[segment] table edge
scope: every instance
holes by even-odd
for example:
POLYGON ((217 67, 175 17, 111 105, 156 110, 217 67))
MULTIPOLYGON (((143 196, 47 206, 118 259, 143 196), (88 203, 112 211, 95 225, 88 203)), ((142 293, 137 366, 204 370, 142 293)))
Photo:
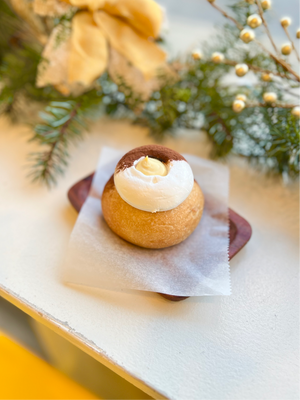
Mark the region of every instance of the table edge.
POLYGON ((156 399, 170 399, 166 395, 157 391, 138 378, 129 373, 128 371, 112 361, 106 356, 101 351, 98 347, 82 335, 73 330, 71 327, 42 310, 39 310, 17 294, 0 284, 0 296, 36 320, 49 328, 95 359, 132 384, 149 395, 156 399))

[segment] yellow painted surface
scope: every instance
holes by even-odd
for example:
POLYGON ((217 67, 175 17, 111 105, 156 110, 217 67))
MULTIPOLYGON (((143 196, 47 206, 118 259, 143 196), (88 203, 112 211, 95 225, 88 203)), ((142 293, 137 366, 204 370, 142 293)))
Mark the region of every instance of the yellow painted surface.
POLYGON ((0 399, 97 399, 97 397, 52 367, 44 361, 5 336, 0 331, 0 399))

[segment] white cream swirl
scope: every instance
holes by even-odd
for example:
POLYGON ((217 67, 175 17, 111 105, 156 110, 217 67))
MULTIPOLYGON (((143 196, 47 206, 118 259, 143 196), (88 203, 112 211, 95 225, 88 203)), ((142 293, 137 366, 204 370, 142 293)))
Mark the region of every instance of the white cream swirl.
POLYGON ((146 175, 139 171, 135 166, 146 157, 143 156, 134 162, 132 166, 123 170, 116 172, 114 176, 114 180, 115 186, 121 198, 130 205, 138 209, 149 212, 154 212, 171 210, 179 205, 188 197, 192 190, 194 183, 194 178, 192 170, 189 164, 183 160, 171 161, 166 165, 168 172, 166 176, 154 175, 146 175))

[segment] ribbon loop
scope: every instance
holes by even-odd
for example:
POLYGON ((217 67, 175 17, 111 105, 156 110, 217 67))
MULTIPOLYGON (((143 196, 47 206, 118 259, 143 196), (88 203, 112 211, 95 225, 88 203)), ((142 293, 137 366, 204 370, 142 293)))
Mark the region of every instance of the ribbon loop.
MULTIPOLYGON (((43 57, 48 55, 56 59, 60 56, 63 61, 51 62, 48 57, 48 65, 45 69, 39 68, 42 74, 37 80, 38 86, 45 86, 45 82, 53 85, 66 95, 77 86, 88 87, 107 69, 109 59, 108 54, 108 44, 135 67, 142 72, 144 78, 149 79, 155 76, 159 67, 165 66, 166 54, 153 41, 159 34, 163 16, 162 9, 152 0, 45 0, 47 7, 41 11, 50 10, 52 14, 54 5, 56 10, 59 2, 79 9, 71 21, 71 32, 64 43, 56 46, 54 42, 54 35, 51 34, 50 39, 43 52, 43 57), (55 77, 55 65, 59 65, 60 69, 59 75, 55 77)), ((42 0, 33 0, 37 2, 42 0)))

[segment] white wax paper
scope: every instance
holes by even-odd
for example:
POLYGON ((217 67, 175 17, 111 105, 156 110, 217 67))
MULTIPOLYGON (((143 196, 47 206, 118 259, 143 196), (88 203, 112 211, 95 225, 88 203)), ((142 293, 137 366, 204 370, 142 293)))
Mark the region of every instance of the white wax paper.
POLYGON ((63 278, 66 283, 70 283, 107 289, 131 289, 149 291, 181 296, 228 295, 231 291, 230 286, 230 274, 228 257, 229 237, 228 208, 229 173, 228 168, 217 163, 194 156, 185 154, 184 156, 191 165, 194 175, 204 194, 205 200, 205 206, 202 218, 197 228, 188 239, 176 246, 157 250, 141 248, 125 241, 112 232, 103 218, 101 207, 101 194, 107 181, 113 173, 116 165, 125 152, 105 147, 102 151, 90 194, 80 212, 71 236, 63 272, 63 278))

